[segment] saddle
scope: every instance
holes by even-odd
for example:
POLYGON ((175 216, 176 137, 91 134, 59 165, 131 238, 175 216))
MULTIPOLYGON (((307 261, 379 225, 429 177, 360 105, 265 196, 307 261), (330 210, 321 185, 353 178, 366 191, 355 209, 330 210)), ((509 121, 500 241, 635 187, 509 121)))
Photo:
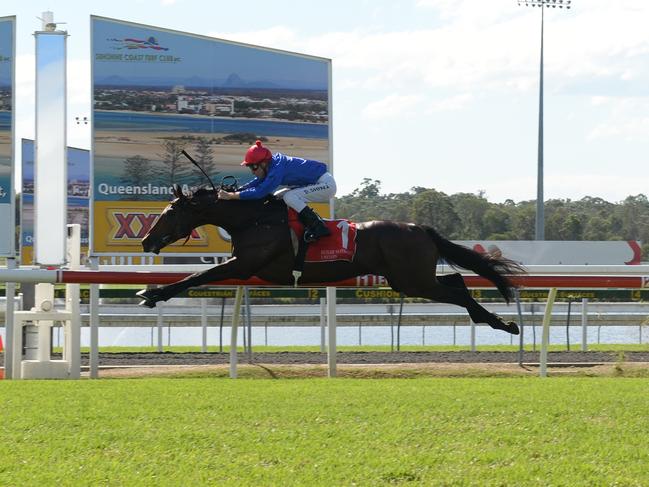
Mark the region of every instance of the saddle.
MULTIPOLYGON (((331 233, 329 236, 325 236, 307 246, 304 261, 311 262, 352 261, 354 257, 356 249, 356 224, 346 219, 340 219, 332 220, 324 219, 323 221, 331 233)), ((300 243, 303 242, 304 226, 300 221, 295 210, 288 208, 288 221, 295 254, 297 256, 299 252, 300 243)))

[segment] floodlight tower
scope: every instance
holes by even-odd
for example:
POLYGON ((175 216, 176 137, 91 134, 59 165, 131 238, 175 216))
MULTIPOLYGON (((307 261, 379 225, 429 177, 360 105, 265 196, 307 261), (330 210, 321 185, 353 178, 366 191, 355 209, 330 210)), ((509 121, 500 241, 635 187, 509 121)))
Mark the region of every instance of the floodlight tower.
POLYGON ((518 6, 523 5, 533 7, 539 7, 541 10, 541 31, 540 54, 539 109, 538 138, 537 192, 536 211, 535 240, 545 240, 544 227, 544 197, 543 180, 544 178, 543 167, 543 68, 544 60, 543 55, 544 33, 544 9, 549 8, 571 9, 571 0, 518 0, 518 6))

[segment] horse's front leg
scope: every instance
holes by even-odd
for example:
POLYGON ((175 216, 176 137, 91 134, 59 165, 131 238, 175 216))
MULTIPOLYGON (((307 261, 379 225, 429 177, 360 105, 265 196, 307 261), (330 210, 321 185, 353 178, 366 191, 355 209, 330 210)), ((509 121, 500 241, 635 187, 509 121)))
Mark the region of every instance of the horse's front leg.
POLYGON ((162 301, 166 301, 171 298, 192 287, 198 286, 212 282, 230 279, 246 279, 253 275, 255 269, 248 265, 243 264, 240 259, 234 257, 218 265, 207 270, 195 273, 177 282, 161 287, 149 289, 143 289, 135 294, 143 300, 139 304, 143 306, 151 308, 155 307, 157 302, 162 301))

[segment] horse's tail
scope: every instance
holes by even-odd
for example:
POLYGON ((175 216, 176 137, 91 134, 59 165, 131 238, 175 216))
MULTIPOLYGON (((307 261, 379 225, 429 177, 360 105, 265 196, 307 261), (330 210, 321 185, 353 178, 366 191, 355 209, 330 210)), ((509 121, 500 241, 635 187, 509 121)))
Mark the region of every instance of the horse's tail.
POLYGON ((451 266, 455 266, 470 270, 487 279, 493 283, 508 303, 512 297, 512 288, 515 287, 508 277, 504 274, 510 274, 525 273, 524 267, 517 263, 509 259, 501 257, 492 257, 484 255, 464 246, 456 244, 446 239, 437 233, 432 227, 424 226, 424 228, 439 250, 440 256, 444 258, 451 266))

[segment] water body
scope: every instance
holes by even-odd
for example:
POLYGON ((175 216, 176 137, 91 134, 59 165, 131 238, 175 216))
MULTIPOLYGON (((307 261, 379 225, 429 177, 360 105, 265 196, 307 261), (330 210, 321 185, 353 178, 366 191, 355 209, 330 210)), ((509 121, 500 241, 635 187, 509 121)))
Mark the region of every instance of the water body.
POLYGON ((278 136, 323 139, 329 138, 329 124, 302 123, 262 120, 219 118, 176 115, 159 115, 147 113, 137 113, 94 111, 94 123, 96 129, 108 131, 123 130, 146 132, 216 133, 238 133, 245 132, 254 133, 259 136, 278 136))
POLYGON ((10 111, 0 111, 0 131, 7 131, 11 130, 12 116, 12 112, 10 111))
MULTIPOLYGON (((455 332, 452 326, 405 326, 401 328, 400 341, 401 345, 455 345, 470 346, 470 326, 456 327, 455 332)), ((253 346, 320 346, 320 327, 252 327, 253 346)), ((362 327, 359 335, 359 327, 338 327, 337 332, 337 346, 354 346, 361 345, 389 345, 397 342, 397 327, 381 326, 362 327)), ((158 331, 156 327, 99 328, 99 346, 155 346, 158 342, 158 331)), ((638 326, 591 326, 588 330, 588 344, 638 344, 642 335, 642 343, 649 342, 649 330, 645 329, 641 332, 638 326)), ((171 327, 163 326, 163 346, 200 346, 202 334, 201 327, 171 327)), ((481 326, 476 328, 476 345, 515 345, 519 343, 519 338, 481 326)), ((538 325, 533 331, 532 327, 525 327, 524 343, 540 346, 542 329, 538 325)), ((550 344, 559 345, 566 345, 566 333, 564 327, 551 327, 550 344)), ((575 348, 581 345, 581 325, 576 325, 570 329, 570 345, 575 348)), ((218 346, 220 342, 219 327, 209 327, 207 336, 208 346, 218 346)), ((222 342, 225 347, 230 344, 230 328, 225 326, 222 330, 222 342)), ((89 329, 83 328, 81 340, 82 346, 89 346, 89 329)), ((54 330, 54 342, 57 346, 63 338, 62 331, 54 330)), ((243 345, 243 330, 239 327, 238 344, 243 345)))

